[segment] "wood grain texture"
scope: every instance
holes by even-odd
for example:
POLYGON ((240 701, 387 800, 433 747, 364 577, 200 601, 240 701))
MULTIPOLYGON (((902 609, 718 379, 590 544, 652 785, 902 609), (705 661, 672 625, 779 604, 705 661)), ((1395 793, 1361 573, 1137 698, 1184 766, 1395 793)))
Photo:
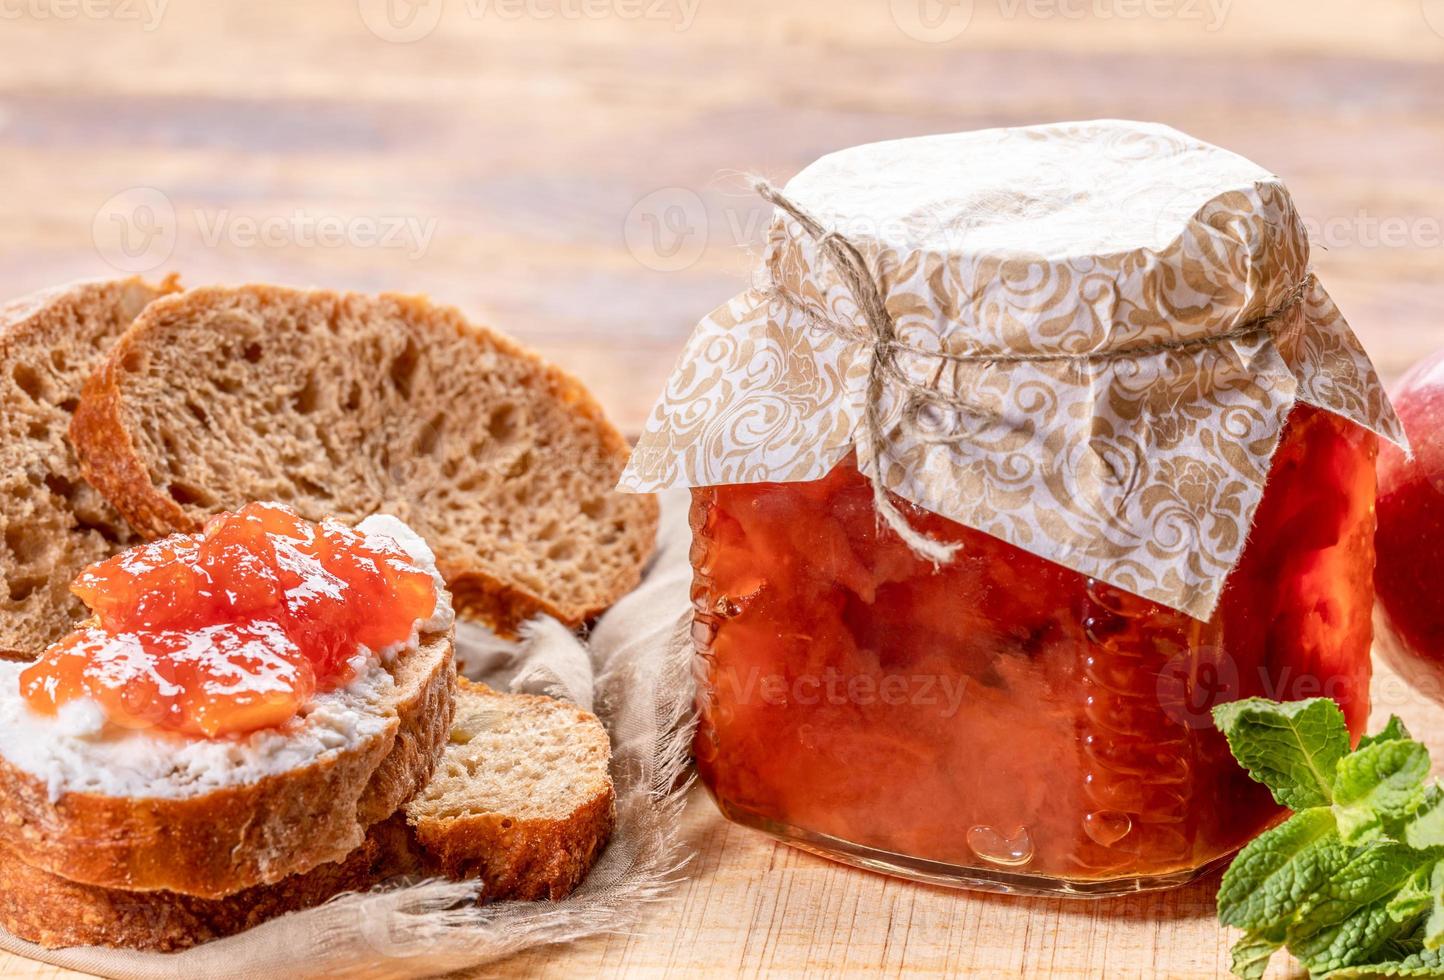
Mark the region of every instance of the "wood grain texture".
MULTIPOLYGON (((743 286, 763 230, 763 210, 727 173, 747 169, 782 180, 827 150, 863 141, 984 126, 1106 116, 1154 118, 1238 151, 1281 173, 1327 246, 1316 267, 1389 377, 1444 341, 1444 0, 1163 0, 1152 17, 1127 0, 977 0, 928 8, 925 0, 713 0, 660 2, 658 18, 629 19, 620 0, 603 17, 562 17, 578 0, 529 0, 520 18, 479 0, 446 0, 435 31, 409 45, 380 40, 360 16, 371 0, 171 0, 158 22, 42 16, 45 0, 5 5, 0 33, 0 296, 112 270, 117 219, 175 236, 155 270, 179 269, 188 282, 258 280, 430 293, 506 330, 583 377, 624 429, 639 429, 693 322, 743 286), (917 40, 918 11, 942 14, 972 8, 965 30, 938 44, 917 40), (390 248, 366 240, 366 221, 420 227, 390 248), (311 242, 295 226, 348 225, 339 244, 311 242), (159 222, 131 207, 138 187, 161 193, 159 222)), ((635 933, 529 953, 483 973, 525 977, 716 975, 1220 976, 1229 939, 1213 925, 1211 883, 1163 895, 1090 903, 963 895, 843 869, 724 823, 701 794, 689 806, 686 828, 700 855, 674 900, 648 910, 635 933)), ((1381 673, 1375 700, 1405 717, 1444 757, 1444 715, 1381 673)), ((44 965, 0 957, 0 974, 35 978, 65 975, 44 965)))

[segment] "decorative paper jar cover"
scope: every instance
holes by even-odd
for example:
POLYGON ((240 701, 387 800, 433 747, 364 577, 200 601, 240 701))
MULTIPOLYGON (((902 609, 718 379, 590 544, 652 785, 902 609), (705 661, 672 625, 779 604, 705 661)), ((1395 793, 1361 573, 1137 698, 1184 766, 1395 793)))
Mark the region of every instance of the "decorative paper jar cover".
POLYGON ((759 283, 704 319, 692 335, 622 479, 626 490, 819 479, 856 448, 860 470, 908 501, 1089 576, 1202 619, 1209 618, 1243 549, 1284 424, 1297 400, 1334 412, 1402 446, 1405 438, 1371 362, 1310 268, 1308 234, 1281 179, 1241 157, 1158 124, 1096 121, 917 138, 856 147, 823 157, 778 191, 758 186, 777 205, 759 283))

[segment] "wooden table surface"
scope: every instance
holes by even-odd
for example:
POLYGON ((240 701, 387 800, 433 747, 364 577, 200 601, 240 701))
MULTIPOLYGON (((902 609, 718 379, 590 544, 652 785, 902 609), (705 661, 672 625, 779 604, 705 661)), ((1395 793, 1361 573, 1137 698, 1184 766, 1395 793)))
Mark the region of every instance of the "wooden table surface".
MULTIPOLYGON (((0 296, 118 270, 179 270, 188 282, 259 280, 433 294, 507 330, 585 378, 622 426, 637 430, 695 319, 742 288, 761 236, 765 211, 728 174, 753 170, 781 180, 825 151, 877 138, 1104 115, 1160 120, 1240 152, 1285 175, 1320 244, 1316 268, 1390 377, 1444 339, 1444 0, 677 0, 390 0, 340 0, 0 0, 0 296)), ((1154 897, 1087 903, 956 894, 840 868, 723 823, 702 795, 689 806, 686 829, 700 856, 674 900, 647 911, 636 932, 523 955, 486 973, 519 976, 916 973, 1059 976, 1215 976, 1225 971, 1227 939, 1212 923, 1209 884, 1154 897)), ((1375 691, 1385 710, 1398 710, 1444 754, 1444 715, 1383 675, 1375 691)), ((0 958, 4 976, 58 977, 54 968, 0 958)))

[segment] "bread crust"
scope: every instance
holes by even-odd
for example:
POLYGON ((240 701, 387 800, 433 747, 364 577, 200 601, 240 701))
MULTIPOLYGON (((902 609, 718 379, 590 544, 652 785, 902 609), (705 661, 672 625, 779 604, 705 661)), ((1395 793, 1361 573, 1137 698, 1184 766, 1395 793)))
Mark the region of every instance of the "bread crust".
POLYGON ((181 292, 179 275, 169 274, 159 284, 149 283, 137 275, 121 279, 83 279, 44 289, 0 303, 0 339, 9 339, 13 333, 34 324, 58 303, 72 299, 81 294, 109 288, 137 288, 157 296, 181 292))
POLYGON ((483 901, 563 899, 581 883, 609 841, 615 822, 615 793, 610 785, 604 794, 594 797, 562 820, 518 820, 503 814, 484 814, 441 823, 425 822, 411 828, 427 872, 458 880, 480 879, 484 884, 483 901))
MULTIPOLYGON (((582 881, 608 843, 615 824, 615 788, 608 776, 598 792, 579 804, 571 813, 554 818, 522 818, 503 812, 469 813, 460 816, 435 818, 409 808, 408 820, 426 871, 455 879, 480 879, 484 882, 483 901, 559 899, 571 893, 582 881)), ((504 694, 464 678, 460 679, 459 697, 502 699, 516 705, 532 705, 551 712, 563 706, 557 700, 537 695, 504 694)), ((570 721, 582 737, 594 744, 602 758, 610 758, 610 738, 596 716, 570 705, 564 706, 575 714, 570 721)))
POLYGON ((78 883, 26 864, 9 849, 0 845, 0 925, 16 936, 47 948, 82 946, 120 947, 170 953, 241 932, 279 916, 318 905, 344 892, 367 890, 392 875, 411 846, 402 820, 391 820, 372 826, 362 845, 339 862, 327 863, 277 884, 256 886, 222 899, 208 899, 168 892, 129 892, 78 883))
POLYGON ((1 424, 0 479, 6 483, 0 502, 0 526, 6 533, 7 545, 0 548, 0 576, 31 590, 23 600, 11 593, 0 624, 0 654, 31 660, 66 631, 84 607, 65 592, 74 573, 88 563, 108 557, 130 534, 123 520, 79 476, 78 462, 64 436, 69 408, 80 396, 83 382, 135 316, 153 299, 180 289, 174 275, 156 285, 137 277, 69 283, 0 304, 0 415, 1 424), (17 380, 24 369, 28 385, 17 380))
POLYGON ((214 900, 342 859, 361 845, 369 826, 388 817, 428 782, 448 739, 454 709, 455 675, 452 632, 423 637, 417 656, 425 658, 426 669, 397 694, 396 713, 382 734, 326 755, 307 766, 191 798, 119 798, 90 793, 67 793, 52 802, 45 784, 0 758, 0 841, 34 867, 82 884, 133 891, 167 891, 214 900))
MULTIPOLYGON (((455 880, 482 879, 482 901, 560 899, 570 894, 585 877, 608 842, 614 823, 614 791, 609 778, 601 789, 564 817, 548 820, 523 819, 504 813, 488 813, 447 820, 409 818, 404 811, 372 825, 360 847, 345 857, 275 883, 256 886, 219 899, 202 898, 165 891, 127 891, 76 882, 23 861, 10 849, 0 844, 0 925, 19 937, 49 948, 69 946, 114 946, 170 952, 243 931, 277 916, 317 905, 343 892, 365 890, 390 879, 441 875, 455 880)), ((520 710, 532 706, 553 716, 562 706, 551 698, 500 693, 462 679, 457 695, 460 699, 497 698, 520 710)), ((567 729, 610 753, 607 735, 594 716, 573 707, 567 729)))
MULTIPOLYGON (((183 506, 162 488, 131 433, 125 388, 126 365, 141 355, 151 332, 185 317, 201 318, 214 303, 242 298, 254 307, 365 304, 385 309, 412 323, 425 324, 440 336, 463 334, 501 355, 530 365, 539 374, 537 386, 569 412, 576 425, 595 435, 602 457, 615 460, 619 471, 631 450, 625 438, 608 422, 600 406, 579 381, 498 332, 472 326, 454 308, 435 306, 422 297, 393 294, 371 297, 252 284, 232 289, 214 287, 192 290, 154 302, 121 339, 86 384, 70 427, 70 437, 79 457, 81 473, 142 536, 153 538, 177 532, 195 533, 205 516, 183 506)), ((574 628, 600 613, 639 584, 643 567, 653 549, 660 507, 652 496, 631 496, 627 504, 629 519, 621 532, 625 551, 637 559, 623 564, 597 594, 570 604, 554 602, 519 583, 503 580, 460 555, 438 552, 438 567, 455 594, 457 611, 469 618, 480 619, 510 638, 527 619, 545 613, 574 628)))
POLYGON ((158 538, 173 533, 197 533, 202 523, 188 515, 174 500, 157 492, 137 451, 131 435, 123 422, 120 390, 116 378, 134 343, 133 335, 128 331, 113 348, 111 358, 101 365, 83 387, 80 401, 72 417, 69 436, 78 456, 82 477, 103 495, 137 533, 146 538, 158 538))

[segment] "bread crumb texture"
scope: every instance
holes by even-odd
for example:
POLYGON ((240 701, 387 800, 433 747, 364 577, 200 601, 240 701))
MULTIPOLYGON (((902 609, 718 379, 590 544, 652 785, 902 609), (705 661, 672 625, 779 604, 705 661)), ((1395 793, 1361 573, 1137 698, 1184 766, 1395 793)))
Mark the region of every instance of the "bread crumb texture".
POLYGON ((397 514, 430 542, 461 610, 508 631, 540 611, 577 625, 635 586, 655 540, 656 501, 613 490, 629 448, 579 383, 497 333, 470 325, 455 311, 413 297, 360 295, 251 286, 199 289, 163 299, 146 309, 89 390, 73 430, 88 476, 144 534, 195 529, 206 516, 256 499, 287 502, 313 521, 332 515, 350 523, 379 510, 397 514))
POLYGON ((572 891, 607 841, 614 817, 614 789, 609 773, 610 741, 597 718, 571 704, 542 697, 502 694, 462 680, 450 743, 431 781, 406 808, 407 818, 423 849, 448 877, 480 877, 485 883, 484 898, 558 898, 572 891))
POLYGON ((0 654, 31 659, 69 630, 73 621, 86 616, 84 606, 68 592, 71 579, 84 565, 106 558, 133 539, 123 519, 83 480, 66 433, 86 380, 148 302, 175 286, 172 280, 157 286, 135 279, 72 284, 0 305, 0 509, 0 654))

